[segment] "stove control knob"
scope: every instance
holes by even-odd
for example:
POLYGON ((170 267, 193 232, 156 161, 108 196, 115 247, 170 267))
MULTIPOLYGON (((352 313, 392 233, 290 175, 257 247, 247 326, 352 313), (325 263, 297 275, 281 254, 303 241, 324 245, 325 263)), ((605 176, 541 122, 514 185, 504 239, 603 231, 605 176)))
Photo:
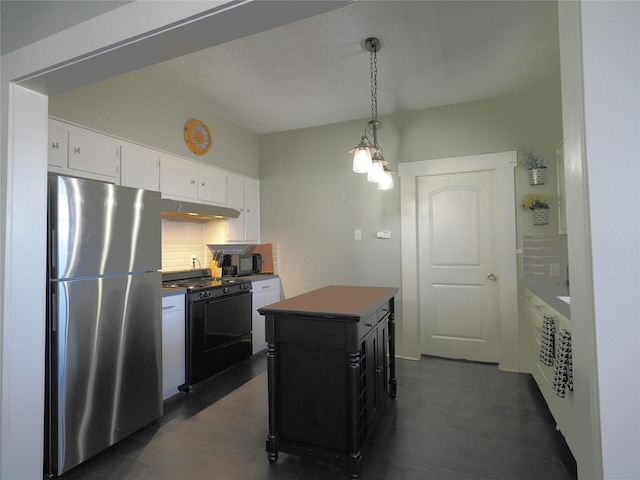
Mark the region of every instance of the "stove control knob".
POLYGON ((230 293, 230 289, 228 287, 224 287, 223 290, 223 294, 228 294, 230 293))
POLYGON ((201 292, 199 295, 199 296, 201 299, 206 297, 206 292, 201 292))

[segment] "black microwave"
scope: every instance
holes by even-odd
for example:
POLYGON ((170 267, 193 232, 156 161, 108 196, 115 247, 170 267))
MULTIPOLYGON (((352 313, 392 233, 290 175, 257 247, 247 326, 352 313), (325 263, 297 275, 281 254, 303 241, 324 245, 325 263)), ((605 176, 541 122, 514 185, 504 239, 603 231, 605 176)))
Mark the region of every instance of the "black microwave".
POLYGON ((261 256, 260 254, 233 254, 229 255, 225 255, 223 262, 222 270, 223 276, 242 276, 251 275, 256 273, 260 273, 262 267, 261 256))

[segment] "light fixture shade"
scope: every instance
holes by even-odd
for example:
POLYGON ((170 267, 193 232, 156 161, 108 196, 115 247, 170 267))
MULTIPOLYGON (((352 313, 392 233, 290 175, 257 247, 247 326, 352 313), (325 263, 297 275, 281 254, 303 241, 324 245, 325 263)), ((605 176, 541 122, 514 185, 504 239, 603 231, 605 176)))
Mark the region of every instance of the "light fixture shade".
POLYGON ((361 147, 356 149, 354 153, 353 166, 353 171, 357 173, 366 173, 370 170, 372 162, 371 152, 368 147, 361 147))
POLYGON ((391 172, 389 170, 385 170, 381 179, 379 180, 377 189, 382 190, 391 190, 393 187, 393 180, 391 172))
POLYGON ((371 167, 368 172, 367 179, 369 182, 376 183, 380 181, 384 173, 383 165, 381 161, 373 161, 371 167))

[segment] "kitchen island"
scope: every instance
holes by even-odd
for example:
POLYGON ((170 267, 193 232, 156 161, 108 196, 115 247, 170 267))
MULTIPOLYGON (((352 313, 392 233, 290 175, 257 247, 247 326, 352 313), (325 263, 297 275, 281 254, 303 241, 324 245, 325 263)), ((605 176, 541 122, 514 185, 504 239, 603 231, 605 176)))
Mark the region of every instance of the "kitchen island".
POLYGON ((395 363, 395 326, 394 297, 399 289, 388 287, 328 286, 258 309, 266 320, 269 414, 269 430, 266 446, 269 462, 276 463, 280 451, 320 460, 347 467, 352 480, 360 476, 361 445, 374 427, 381 410, 389 397, 394 398, 396 394, 395 363))

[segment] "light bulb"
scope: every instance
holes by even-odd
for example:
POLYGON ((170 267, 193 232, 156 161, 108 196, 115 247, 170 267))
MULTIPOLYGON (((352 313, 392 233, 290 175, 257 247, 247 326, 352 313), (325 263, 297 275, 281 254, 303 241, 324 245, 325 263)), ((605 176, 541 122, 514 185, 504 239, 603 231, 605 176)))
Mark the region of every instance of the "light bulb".
POLYGON ((378 161, 373 161, 371 167, 368 172, 367 179, 370 182, 375 183, 379 182, 382 177, 384 173, 382 162, 378 161))
POLYGON ((378 185, 378 189, 381 190, 389 190, 393 188, 393 179, 390 171, 384 171, 382 178, 379 180, 378 185))
POLYGON ((370 169, 372 161, 370 150, 366 147, 362 147, 357 149, 354 154, 353 167, 353 171, 357 173, 367 173, 370 169))

